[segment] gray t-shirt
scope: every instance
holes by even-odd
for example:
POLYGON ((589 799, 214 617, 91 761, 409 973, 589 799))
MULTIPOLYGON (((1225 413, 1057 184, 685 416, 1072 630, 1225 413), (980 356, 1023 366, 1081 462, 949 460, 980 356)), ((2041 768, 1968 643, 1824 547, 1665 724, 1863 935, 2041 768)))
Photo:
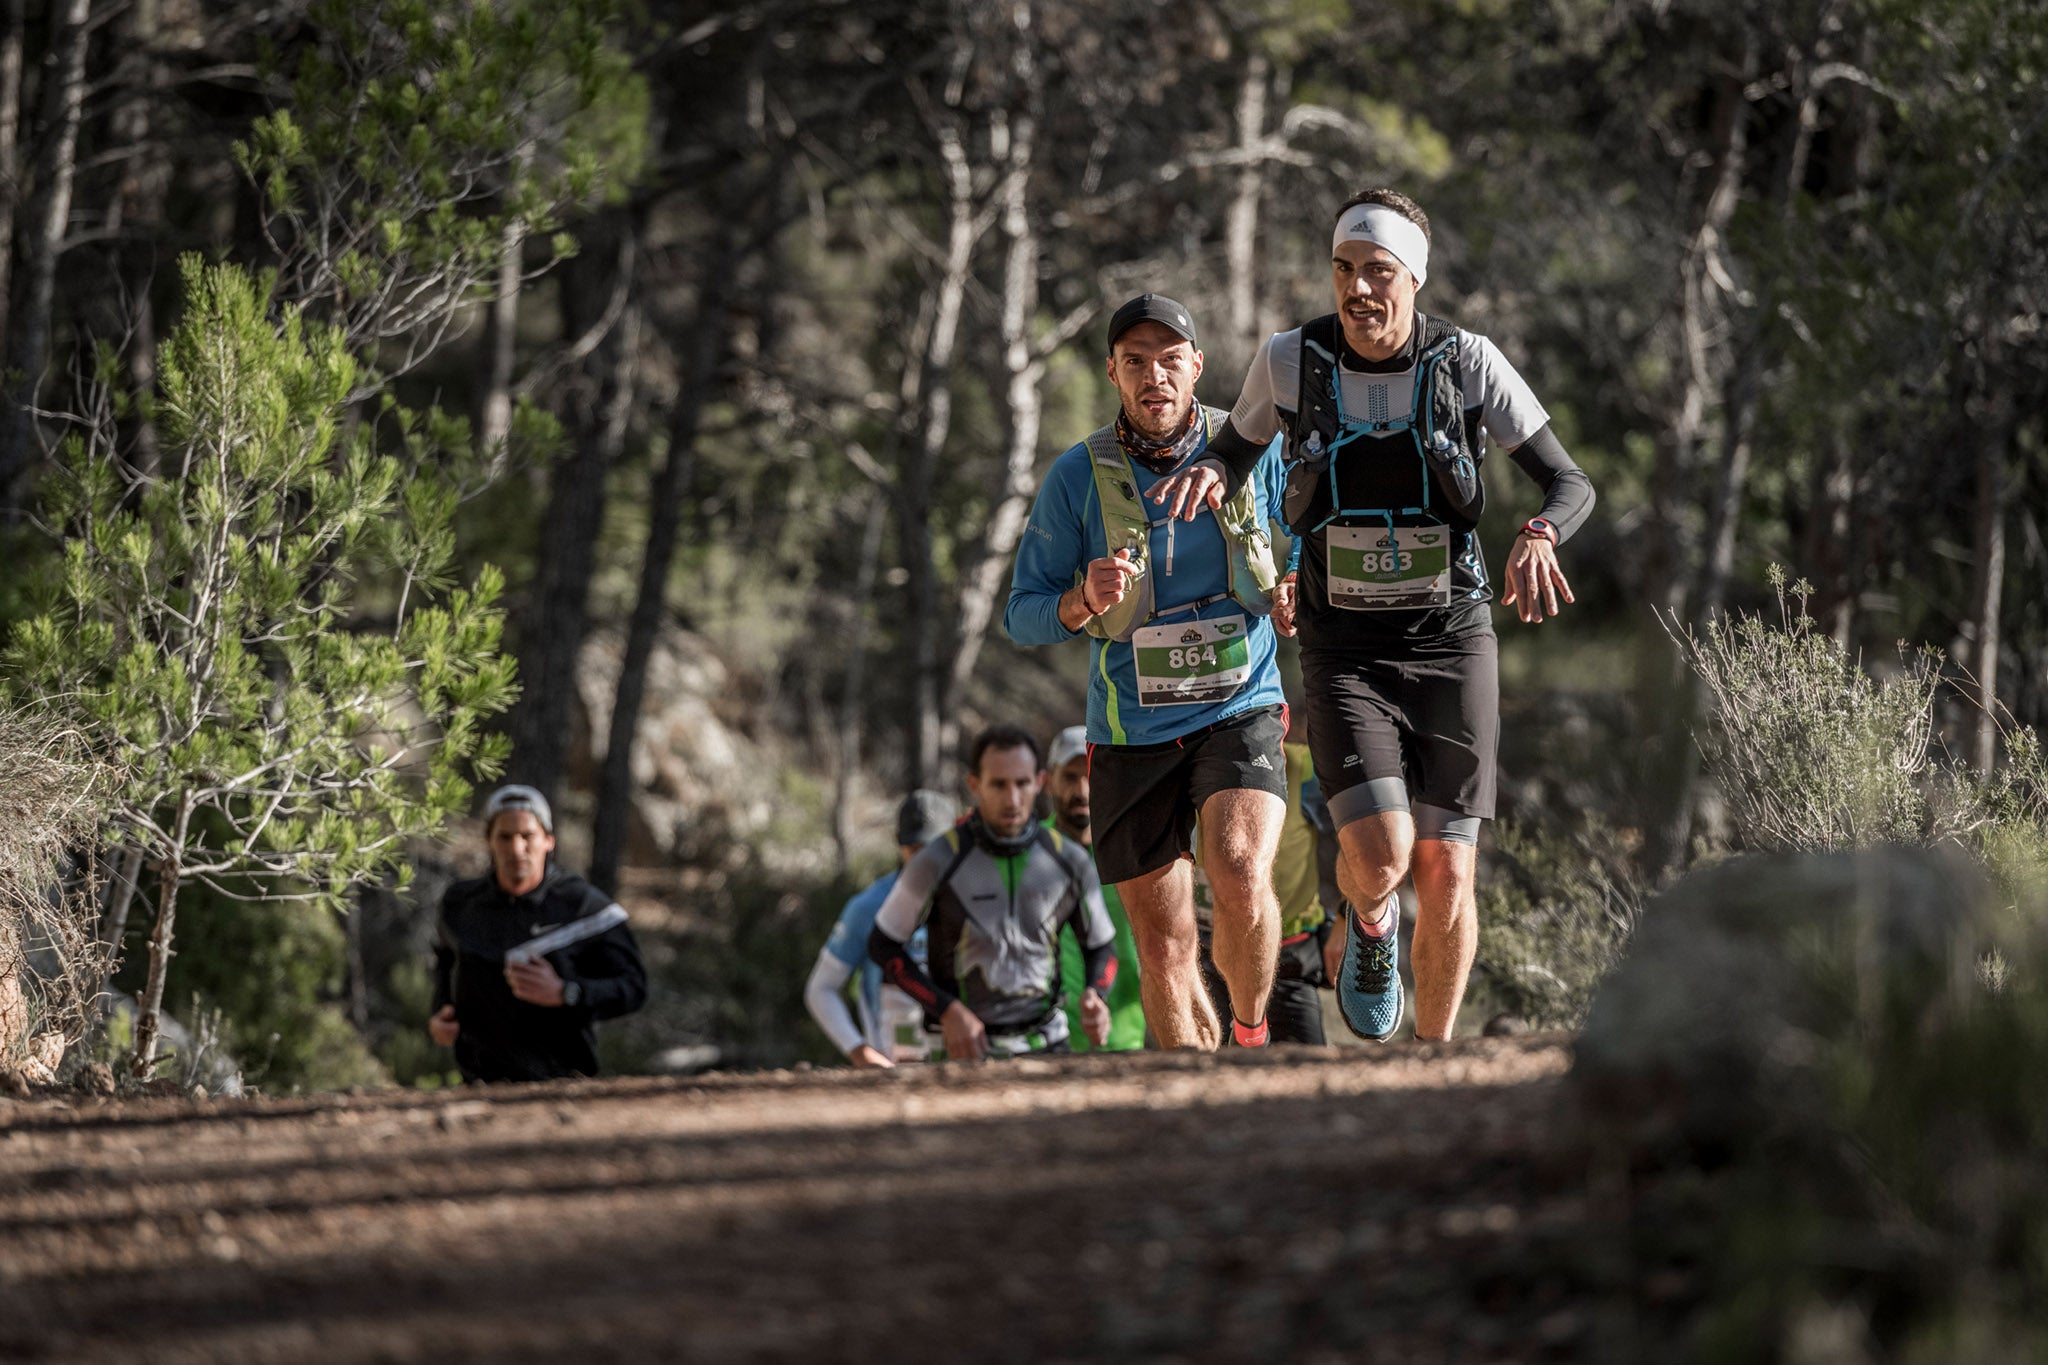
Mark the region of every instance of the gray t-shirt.
MULTIPOLYGON (((1398 649, 1489 631, 1493 588, 1477 537, 1468 530, 1451 530, 1450 602, 1426 608, 1361 611, 1333 606, 1327 588, 1328 529, 1316 529, 1303 538, 1300 638, 1303 649, 1398 649)), ((1459 328, 1455 380, 1468 427, 1511 451, 1548 425, 1549 416, 1526 382, 1488 338, 1459 328)), ((1334 468, 1343 505, 1402 509, 1436 504, 1429 491, 1430 477, 1411 434, 1406 430, 1354 440, 1337 455, 1334 468)), ((1237 434, 1257 446, 1282 430, 1282 410, 1292 414, 1300 404, 1302 328, 1271 335, 1254 358, 1230 420, 1237 434)), ((1337 377, 1342 411, 1348 421, 1395 422, 1411 416, 1425 319, 1418 313, 1415 334, 1404 354, 1369 370, 1338 362, 1337 377)), ((1483 441, 1473 436, 1474 458, 1483 458, 1483 441)))
MULTIPOLYGON (((1524 379, 1488 338, 1460 329, 1458 381, 1466 411, 1478 413, 1483 431, 1504 449, 1515 449, 1549 422, 1549 416, 1524 379)), ((1295 410, 1299 395, 1302 334, 1299 327, 1272 335, 1255 356, 1230 419, 1237 433, 1255 444, 1265 444, 1281 429, 1280 409, 1295 410)), ((1414 395, 1414 365, 1383 373, 1364 373, 1339 365, 1341 401, 1347 416, 1376 421, 1397 421, 1411 414, 1414 395)))

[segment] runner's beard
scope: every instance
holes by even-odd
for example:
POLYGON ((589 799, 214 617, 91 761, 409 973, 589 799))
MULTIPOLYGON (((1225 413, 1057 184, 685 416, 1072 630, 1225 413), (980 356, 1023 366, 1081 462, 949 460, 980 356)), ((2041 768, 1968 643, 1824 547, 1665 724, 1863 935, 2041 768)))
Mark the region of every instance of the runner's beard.
MULTIPOLYGON (((1162 443, 1170 442, 1187 429, 1193 408, 1193 395, 1187 395, 1181 401, 1177 411, 1168 416, 1161 425, 1154 427, 1151 415, 1141 405, 1134 411, 1132 405, 1125 405, 1125 417, 1135 431, 1149 440, 1162 443)), ((1145 396, 1141 395, 1140 404, 1145 396)))

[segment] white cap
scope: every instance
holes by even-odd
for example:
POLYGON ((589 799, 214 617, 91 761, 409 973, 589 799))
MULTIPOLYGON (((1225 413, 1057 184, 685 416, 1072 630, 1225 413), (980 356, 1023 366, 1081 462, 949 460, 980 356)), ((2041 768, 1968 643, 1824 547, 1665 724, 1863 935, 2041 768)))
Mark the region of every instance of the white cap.
POLYGON ((495 815, 507 810, 525 810, 533 814, 546 832, 552 834, 552 813, 545 796, 535 787, 513 784, 500 787, 487 800, 483 814, 487 830, 495 815))
POLYGON ((1066 728, 1057 733, 1049 745, 1047 763, 1048 770, 1056 769, 1077 758, 1087 755, 1088 745, 1085 725, 1074 725, 1066 728))

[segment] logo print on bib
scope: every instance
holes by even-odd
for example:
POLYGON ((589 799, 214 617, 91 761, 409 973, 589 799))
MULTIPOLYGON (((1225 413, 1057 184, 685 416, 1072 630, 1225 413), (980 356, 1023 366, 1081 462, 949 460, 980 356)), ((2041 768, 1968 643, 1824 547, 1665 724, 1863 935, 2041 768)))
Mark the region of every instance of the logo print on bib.
POLYGON ((1415 535, 1416 544, 1429 546, 1437 544, 1443 538, 1439 533, 1431 532, 1426 532, 1415 535))
POLYGON ((1182 644, 1199 644, 1202 640, 1202 634, 1198 629, 1191 627, 1181 635, 1180 640, 1182 644))
POLYGON ((1234 634, 1238 628, 1236 623, 1232 622, 1219 623, 1215 628, 1219 635, 1226 636, 1234 634))

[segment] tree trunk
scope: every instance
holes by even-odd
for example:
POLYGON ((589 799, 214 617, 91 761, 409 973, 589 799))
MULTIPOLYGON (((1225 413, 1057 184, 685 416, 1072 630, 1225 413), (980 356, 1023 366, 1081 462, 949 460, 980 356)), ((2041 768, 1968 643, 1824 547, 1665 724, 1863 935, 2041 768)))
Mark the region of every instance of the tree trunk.
POLYGON ((667 453, 650 491, 650 522, 633 612, 629 621, 599 785, 590 876, 596 886, 616 887, 632 802, 631 756, 645 693, 647 668, 666 608, 666 589, 691 483, 704 404, 715 381, 739 262, 739 224, 729 222, 708 259, 669 427, 667 453))
MULTIPOLYGON (((554 466, 532 591, 521 614, 519 668, 522 691, 507 724, 513 747, 507 779, 533 785, 554 801, 564 772, 580 649, 588 624, 588 593, 605 512, 607 476, 623 449, 634 388, 634 309, 628 308, 578 371, 569 400, 571 443, 554 466)), ((593 227, 592 240, 562 274, 564 335, 581 336, 602 318, 614 289, 630 286, 636 263, 637 237, 622 213, 611 213, 593 227)))
POLYGON ((35 193, 28 206, 22 237, 20 308, 11 316, 6 361, 12 379, 4 430, 0 430, 0 497, 12 502, 16 481, 38 459, 34 410, 51 343, 56 266, 69 222, 77 136, 84 97, 90 0, 56 0, 52 7, 53 32, 44 70, 38 141, 40 153, 34 172, 35 193))
POLYGON ((1035 355, 1030 329, 1038 308, 1039 241, 1030 215, 1029 187, 1035 151, 1037 76, 1026 33, 1019 38, 1026 54, 1016 70, 1024 93, 1024 113, 1011 124, 1000 224, 1007 243, 1000 324, 1008 428, 1002 489, 985 531, 980 553, 965 576, 957 614, 957 638, 944 697, 946 721, 942 731, 942 751, 954 752, 958 743, 957 704, 969 683, 1008 580, 1013 555, 1029 512, 1041 426, 1043 361, 1035 355))
POLYGON ((151 936, 149 968, 144 993, 137 1010, 132 1071, 138 1080, 147 1080, 154 1069, 159 1038, 162 1003, 173 947, 176 910, 183 860, 193 807, 190 797, 181 797, 171 836, 169 849, 158 865, 159 880, 156 922, 151 936))
POLYGON ((901 558, 908 576, 905 626, 911 667, 912 701, 908 736, 913 788, 935 780, 940 764, 942 678, 939 657, 938 590, 930 524, 931 479, 949 435, 952 400, 951 374, 961 313, 977 238, 970 166, 957 126, 947 125, 938 132, 947 171, 949 226, 944 263, 934 289, 933 319, 922 359, 920 423, 913 439, 907 443, 898 480, 897 508, 901 558))
POLYGON ((118 967, 122 941, 133 902, 137 892, 145 852, 139 847, 123 849, 117 856, 114 876, 109 880, 102 919, 101 938, 112 948, 114 965, 118 967))
MULTIPOLYGON (((108 225, 119 233, 118 259, 124 294, 129 306, 124 347, 124 367, 130 392, 142 395, 155 389, 157 339, 152 294, 157 265, 156 244, 162 240, 171 166, 168 153, 152 147, 153 120, 160 117, 162 65, 156 53, 160 29, 159 0, 134 0, 125 20, 125 35, 136 70, 135 91, 112 120, 115 144, 129 150, 113 205, 118 221, 108 225)), ((137 410, 127 424, 128 445, 137 471, 153 477, 161 462, 156 432, 145 411, 137 410)))
MULTIPOLYGON (((1713 401, 1722 367, 1712 338, 1721 309, 1714 275, 1737 203, 1747 158, 1749 112, 1747 91, 1757 64, 1756 37, 1747 32, 1738 67, 1718 80, 1708 145, 1710 177, 1680 269, 1679 338, 1681 381, 1669 431, 1657 443, 1659 462, 1651 477, 1651 554, 1644 585, 1653 609, 1697 620, 1697 603, 1687 604, 1687 584, 1693 580, 1686 551, 1685 505, 1708 408, 1713 401)), ((1638 760, 1646 811, 1645 869, 1654 881, 1678 869, 1687 854, 1696 799, 1698 756, 1691 734, 1698 701, 1693 676, 1654 630, 1638 666, 1637 699, 1645 736, 1638 760)))
POLYGON ((518 311, 523 282, 523 251, 527 227, 522 219, 510 218, 505 225, 500 246, 502 254, 495 294, 487 308, 484 341, 485 378, 477 410, 477 445, 495 471, 502 471, 513 409, 511 386, 516 357, 518 311))
POLYGON ((1238 372, 1248 365, 1259 342, 1256 289, 1257 268, 1256 247, 1259 209, 1264 189, 1263 160, 1254 154, 1264 138, 1271 70, 1266 57, 1254 52, 1248 56, 1240 86, 1236 115, 1238 147, 1244 154, 1226 216, 1225 233, 1227 337, 1225 351, 1232 359, 1231 373, 1238 372))
POLYGON ((9 329, 17 213, 20 206, 20 110, 22 94, 25 27, 25 0, 0 0, 0 349, 4 349, 4 341, 9 329))
MULTIPOLYGON (((2000 391, 1987 402, 1987 420, 1981 425, 1976 460, 1976 496, 1972 590, 1968 618, 1970 624, 1969 693, 1976 706, 1966 729, 1968 759, 1979 773, 1989 774, 1995 762, 2000 731, 1998 693, 2000 621, 2007 546, 2005 506, 2009 493, 2006 448, 2013 426, 2010 399, 2000 391)), ((1993 383, 2002 386, 2003 381, 1994 375, 1993 383)))
POLYGON ((1858 560, 1852 540, 1856 482, 1852 440, 1847 432, 1839 429, 1830 434, 1825 457, 1817 461, 1808 500, 1811 508, 1803 557, 1806 575, 1815 587, 1811 608, 1816 628, 1848 653, 1854 633, 1854 614, 1858 577, 1858 560))
POLYGON ((850 864, 852 840, 850 798, 853 779, 860 766, 864 725, 869 615, 873 599, 886 517, 886 499, 878 490, 868 502, 853 596, 851 626, 846 644, 847 666, 840 705, 833 796, 833 832, 837 873, 844 877, 850 864))

